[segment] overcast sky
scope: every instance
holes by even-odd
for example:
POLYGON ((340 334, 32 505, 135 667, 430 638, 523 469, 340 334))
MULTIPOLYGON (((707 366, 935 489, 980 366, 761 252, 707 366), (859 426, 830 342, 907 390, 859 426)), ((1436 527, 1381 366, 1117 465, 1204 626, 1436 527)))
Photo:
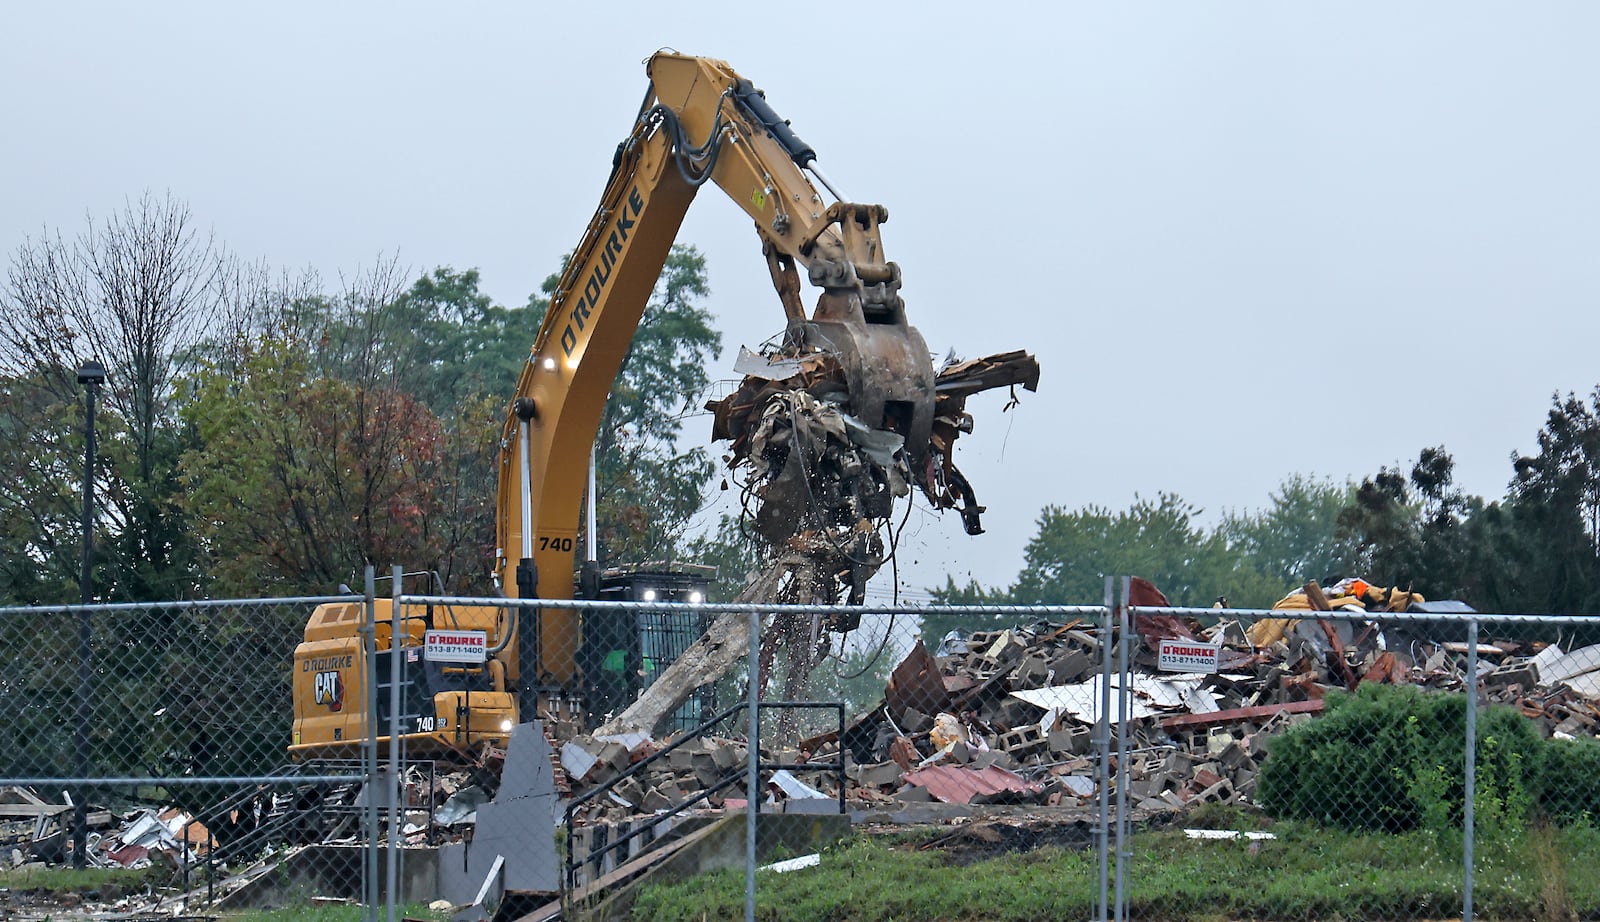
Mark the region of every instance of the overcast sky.
MULTIPOLYGON (((1259 508, 1287 474, 1361 477, 1441 443, 1455 456, 1461 486, 1492 499, 1503 495, 1513 451, 1531 452, 1552 393, 1596 386, 1600 132, 1600 5, 1588 3, 1051 3, 1032 8, 989 3, 276 3, 8 4, 0 9, 0 247, 8 253, 46 227, 72 232, 148 189, 187 201, 199 222, 240 255, 335 276, 392 254, 414 269, 477 267, 496 300, 519 305, 579 239, 646 86, 642 61, 659 46, 724 59, 766 91, 847 197, 889 207, 884 246, 903 269, 908 312, 934 352, 974 356, 1025 346, 1044 366, 1040 392, 1002 416, 1003 394, 972 400, 978 431, 961 441, 957 459, 987 506, 988 535, 965 537, 957 516, 912 516, 900 578, 913 591, 954 578, 1009 584, 1042 505, 1126 507, 1136 496, 1171 491, 1209 511, 1259 508)), ((708 186, 678 237, 704 250, 727 351, 712 377, 729 379, 734 350, 780 332, 783 319, 748 219, 708 186)))

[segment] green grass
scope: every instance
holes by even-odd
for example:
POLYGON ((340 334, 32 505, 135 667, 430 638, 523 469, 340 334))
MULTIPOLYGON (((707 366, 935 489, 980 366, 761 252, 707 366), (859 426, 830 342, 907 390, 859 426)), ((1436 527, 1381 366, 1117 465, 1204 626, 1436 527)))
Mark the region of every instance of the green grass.
MULTIPOLYGON (((1170 922, 1257 919, 1448 918, 1460 914, 1462 878, 1460 838, 1433 834, 1366 835, 1281 823, 1273 827, 1277 840, 1190 841, 1177 829, 1137 833, 1128 875, 1130 916, 1170 922)), ((1001 856, 956 868, 937 852, 857 838, 824 853, 822 867, 784 874, 760 873, 757 882, 758 920, 903 920, 1017 920, 1087 918, 1093 914, 1098 884, 1095 852, 1046 848, 1001 856)), ((1568 919, 1600 915, 1600 833, 1588 828, 1567 830, 1537 829, 1477 843, 1475 915, 1485 920, 1568 919)), ((645 889, 635 905, 633 918, 641 920, 731 920, 743 918, 744 874, 736 869, 645 889)))
POLYGON ((79 870, 68 867, 51 867, 0 871, 0 888, 21 891, 42 891, 54 893, 87 893, 114 887, 125 893, 141 893, 147 886, 159 888, 168 884, 175 874, 170 867, 154 866, 138 870, 130 870, 118 868, 87 868, 79 870))

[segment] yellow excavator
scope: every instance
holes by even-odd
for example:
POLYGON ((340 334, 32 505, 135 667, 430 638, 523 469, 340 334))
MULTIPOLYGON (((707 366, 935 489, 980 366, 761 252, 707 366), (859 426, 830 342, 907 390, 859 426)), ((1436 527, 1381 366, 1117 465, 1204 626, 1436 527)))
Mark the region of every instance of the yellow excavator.
MULTIPOLYGON (((771 107, 760 90, 719 60, 661 52, 648 60, 649 90, 630 134, 618 145, 603 198, 560 280, 509 404, 500 444, 496 576, 501 591, 512 598, 571 599, 577 586, 586 597, 654 598, 650 574, 632 574, 620 595, 590 568, 574 579, 580 505, 602 411, 688 206, 701 186, 713 182, 752 218, 787 321, 782 356, 740 390, 750 397, 793 371, 790 385, 840 406, 882 458, 892 453, 905 478, 881 471, 862 488, 880 498, 909 479, 939 507, 960 505, 970 533, 980 531, 970 489, 950 464, 950 443, 971 424, 959 405, 936 408, 935 371, 923 338, 906 320, 899 267, 886 260, 879 229, 888 216, 885 207, 848 202, 818 170, 815 153, 771 107), (809 316, 800 302, 799 268, 821 295, 809 316)), ((366 733, 360 686, 367 676, 387 677, 388 656, 401 655, 415 665, 404 689, 405 749, 416 756, 472 756, 487 746, 503 745, 513 724, 596 687, 579 665, 586 627, 577 611, 457 606, 406 611, 397 623, 388 601, 378 600, 374 664, 362 657, 360 603, 323 605, 312 614, 294 659, 292 755, 301 758, 349 755, 366 733)), ((717 408, 717 437, 733 439, 736 453, 748 453, 764 406, 754 399, 717 408)), ((837 499, 832 517, 851 527, 849 503, 837 499)), ((682 599, 701 591, 688 582, 667 580, 682 599)), ((378 695, 380 736, 387 723, 387 695, 378 695)))

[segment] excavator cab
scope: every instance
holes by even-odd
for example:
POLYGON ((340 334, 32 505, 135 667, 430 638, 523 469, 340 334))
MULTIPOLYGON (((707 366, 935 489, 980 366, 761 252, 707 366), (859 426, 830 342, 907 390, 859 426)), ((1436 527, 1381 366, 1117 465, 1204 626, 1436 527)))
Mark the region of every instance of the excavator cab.
MULTIPOLYGON (((676 563, 657 563, 604 570, 592 595, 596 600, 671 603, 672 610, 589 611, 584 613, 579 661, 583 666, 587 723, 593 727, 626 707, 696 640, 705 633, 708 615, 696 606, 704 601, 717 573, 716 567, 676 563)), ((696 692, 663 723, 672 728, 692 729, 715 710, 714 692, 707 687, 696 692)))

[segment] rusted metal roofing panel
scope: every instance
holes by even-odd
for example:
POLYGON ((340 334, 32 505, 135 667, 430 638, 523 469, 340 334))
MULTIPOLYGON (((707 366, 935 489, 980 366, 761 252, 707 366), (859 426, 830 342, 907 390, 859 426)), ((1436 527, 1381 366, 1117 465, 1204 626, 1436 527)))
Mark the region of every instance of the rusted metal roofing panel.
POLYGON ((1011 771, 992 765, 979 770, 957 765, 933 765, 907 773, 904 777, 908 783, 924 788, 938 801, 955 804, 966 804, 979 797, 993 799, 1008 795, 1035 795, 1042 792, 1042 785, 1027 780, 1011 771))

